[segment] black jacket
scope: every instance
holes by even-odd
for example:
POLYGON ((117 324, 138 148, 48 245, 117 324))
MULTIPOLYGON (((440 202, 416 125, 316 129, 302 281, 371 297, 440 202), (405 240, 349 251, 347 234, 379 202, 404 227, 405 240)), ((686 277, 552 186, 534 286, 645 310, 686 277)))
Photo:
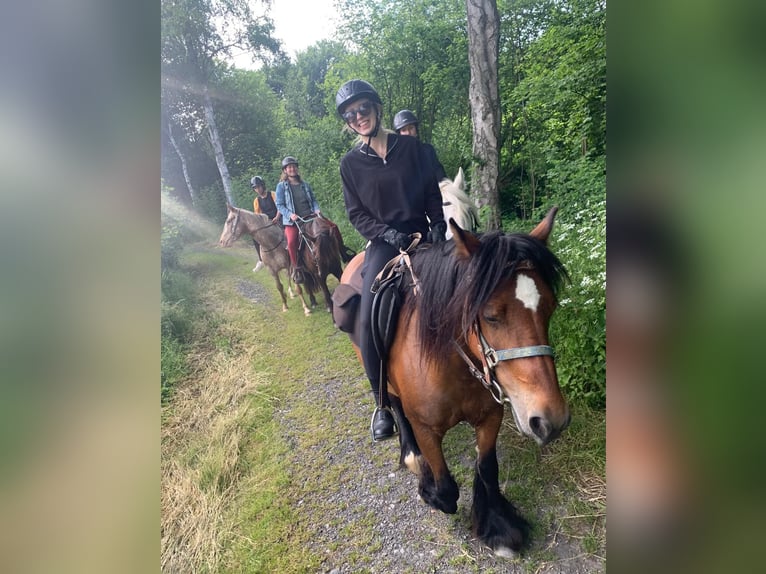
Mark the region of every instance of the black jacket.
POLYGON ((357 145, 341 159, 340 170, 347 215, 353 226, 365 239, 372 240, 379 237, 390 227, 404 233, 420 232, 425 237, 429 229, 429 219, 431 224, 444 220, 441 195, 428 152, 422 143, 413 137, 388 134, 388 146, 387 157, 383 161, 367 144, 357 145))

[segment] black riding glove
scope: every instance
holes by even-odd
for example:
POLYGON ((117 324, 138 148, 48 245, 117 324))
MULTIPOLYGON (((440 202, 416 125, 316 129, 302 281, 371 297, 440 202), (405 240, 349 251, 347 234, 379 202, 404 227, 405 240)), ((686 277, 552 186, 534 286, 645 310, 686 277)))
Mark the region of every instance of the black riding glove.
POLYGON ((380 236, 384 241, 390 245, 405 252, 411 243, 410 237, 406 234, 400 232, 393 228, 389 228, 380 236))
POLYGON ((432 243, 436 243, 445 241, 446 237, 446 233, 447 225, 445 221, 435 222, 428 234, 428 241, 432 243))

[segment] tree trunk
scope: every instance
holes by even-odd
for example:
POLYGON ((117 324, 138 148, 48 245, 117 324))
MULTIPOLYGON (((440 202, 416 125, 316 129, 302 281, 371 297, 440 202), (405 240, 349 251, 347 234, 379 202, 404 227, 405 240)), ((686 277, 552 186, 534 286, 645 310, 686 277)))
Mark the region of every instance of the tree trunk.
POLYGON ((499 154, 498 146, 500 121, 498 70, 499 36, 499 18, 496 0, 466 0, 469 48, 469 62, 471 74, 469 89, 469 98, 473 128, 472 152, 473 156, 472 191, 479 207, 485 215, 486 230, 500 229, 498 184, 499 154))
POLYGON ((169 139, 180 160, 184 178, 191 200, 192 205, 196 205, 197 200, 188 171, 186 160, 179 147, 172 132, 172 123, 169 119, 167 122, 167 130, 169 139))
POLYGON ((203 106, 211 144, 213 148, 216 161, 221 178, 227 202, 233 206, 236 206, 233 200, 231 189, 231 180, 225 160, 222 146, 215 121, 213 105, 206 87, 205 86, 203 97, 203 106))

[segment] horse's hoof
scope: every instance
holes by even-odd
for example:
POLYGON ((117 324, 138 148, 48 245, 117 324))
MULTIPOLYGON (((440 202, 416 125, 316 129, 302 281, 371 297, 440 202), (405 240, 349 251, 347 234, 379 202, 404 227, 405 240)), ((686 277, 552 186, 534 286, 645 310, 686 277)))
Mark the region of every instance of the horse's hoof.
POLYGON ((304 315, 306 316, 310 316, 312 314, 310 309, 305 309, 304 311, 304 315))
POLYGON ((283 306, 282 311, 282 312, 286 312, 288 311, 288 307, 287 306, 283 306))

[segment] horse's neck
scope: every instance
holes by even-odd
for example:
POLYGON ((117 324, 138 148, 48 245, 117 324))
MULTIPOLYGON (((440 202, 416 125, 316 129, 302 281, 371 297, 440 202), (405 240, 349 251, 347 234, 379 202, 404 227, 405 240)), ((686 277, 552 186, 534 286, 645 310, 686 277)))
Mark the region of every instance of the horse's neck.
POLYGON ((251 214, 244 219, 246 227, 248 233, 259 242, 271 236, 276 228, 278 227, 270 225, 270 220, 266 217, 260 217, 256 214, 251 214))

